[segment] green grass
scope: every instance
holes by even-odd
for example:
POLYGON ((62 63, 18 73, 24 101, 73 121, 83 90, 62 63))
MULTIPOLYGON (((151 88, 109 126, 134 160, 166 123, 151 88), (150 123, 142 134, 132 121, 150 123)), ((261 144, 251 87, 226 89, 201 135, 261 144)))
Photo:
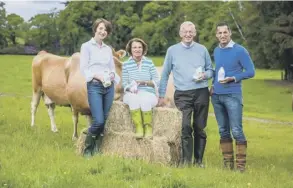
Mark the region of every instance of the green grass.
MULTIPOLYGON (((280 188, 293 186, 292 174, 293 170, 292 162, 293 150, 293 140, 291 139, 293 132, 292 126, 275 124, 274 123, 266 124, 253 121, 244 121, 244 129, 248 142, 247 172, 242 174, 221 169, 222 160, 218 142, 219 138, 217 126, 214 116, 209 118, 207 127, 208 141, 204 161, 207 169, 189 168, 174 168, 152 164, 148 164, 144 161, 105 156, 97 156, 89 160, 76 155, 74 143, 71 139, 73 130, 70 109, 62 107, 56 107, 56 123, 60 133, 51 133, 50 128, 50 123, 45 106, 42 101, 39 107, 34 128, 30 128, 30 98, 22 96, 31 96, 31 56, 0 56, 0 93, 18 93, 16 97, 0 97, 0 187, 77 187, 123 187, 128 188, 132 187, 139 188, 159 187, 172 188, 198 187, 211 188, 245 188, 249 187, 264 188, 280 188)), ((245 115, 273 119, 281 121, 292 121, 290 107, 291 94, 287 92, 291 89, 268 84, 264 79, 278 79, 281 71, 272 71, 258 70, 255 78, 244 82, 244 87, 245 115)), ((86 120, 82 117, 79 126, 79 132, 86 124, 86 120)))

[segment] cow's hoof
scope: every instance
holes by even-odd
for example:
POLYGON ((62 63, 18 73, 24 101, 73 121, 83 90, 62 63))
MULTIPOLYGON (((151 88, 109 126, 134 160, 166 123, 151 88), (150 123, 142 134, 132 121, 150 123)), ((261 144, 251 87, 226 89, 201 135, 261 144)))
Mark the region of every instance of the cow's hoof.
POLYGON ((52 132, 57 133, 58 131, 58 129, 57 128, 53 128, 52 130, 51 128, 52 132))
POLYGON ((72 137, 72 141, 74 141, 78 140, 78 136, 77 135, 73 135, 72 137))

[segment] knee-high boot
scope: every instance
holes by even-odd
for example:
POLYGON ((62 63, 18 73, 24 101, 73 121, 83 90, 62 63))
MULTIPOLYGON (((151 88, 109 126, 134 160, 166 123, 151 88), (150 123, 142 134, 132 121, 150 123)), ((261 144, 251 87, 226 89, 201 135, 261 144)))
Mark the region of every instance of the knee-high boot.
POLYGON ((143 118, 143 122, 144 126, 145 136, 147 138, 152 138, 152 129, 153 131, 152 126, 152 111, 144 111, 142 112, 143 118))
POLYGON ((239 172, 243 172, 245 171, 246 159, 246 153, 247 145, 247 141, 241 141, 243 142, 237 141, 236 142, 236 162, 237 170, 241 171, 239 172))
POLYGON ((104 128, 100 128, 99 130, 98 128, 98 133, 95 140, 95 146, 93 152, 94 155, 97 154, 101 153, 101 147, 104 136, 104 128))
POLYGON ((86 135, 85 141, 84 143, 84 147, 83 156, 87 158, 91 157, 92 155, 93 157, 93 152, 95 145, 96 135, 93 134, 89 132, 85 133, 86 135))
POLYGON ((222 139, 220 140, 220 144, 223 156, 224 168, 227 168, 231 170, 234 169, 234 157, 233 146, 233 142, 232 138, 227 138, 229 139, 222 139))
POLYGON ((203 159, 205 149, 206 145, 206 138, 195 137, 194 140, 194 164, 198 166, 199 167, 204 168, 203 159))
POLYGON ((132 120, 135 126, 135 137, 138 138, 143 138, 143 126, 142 119, 141 110, 139 109, 135 109, 137 110, 132 110, 130 111, 131 113, 132 120))

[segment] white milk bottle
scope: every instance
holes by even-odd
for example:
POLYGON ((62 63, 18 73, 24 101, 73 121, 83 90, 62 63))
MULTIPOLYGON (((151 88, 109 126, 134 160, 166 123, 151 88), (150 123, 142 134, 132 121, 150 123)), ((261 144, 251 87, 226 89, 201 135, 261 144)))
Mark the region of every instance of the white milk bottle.
POLYGON ((218 82, 219 82, 225 79, 225 71, 223 67, 220 67, 219 71, 218 72, 218 82))
POLYGON ((105 87, 109 87, 111 84, 110 76, 109 71, 104 71, 104 79, 103 86, 105 87))

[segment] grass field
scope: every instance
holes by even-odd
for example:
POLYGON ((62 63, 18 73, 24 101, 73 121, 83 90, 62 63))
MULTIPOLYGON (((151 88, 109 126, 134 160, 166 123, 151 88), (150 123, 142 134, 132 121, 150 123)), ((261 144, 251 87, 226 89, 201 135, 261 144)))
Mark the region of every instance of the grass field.
MULTIPOLYGON (((221 168, 222 157, 219 150, 217 125, 214 116, 209 118, 207 127, 208 141, 204 161, 206 165, 206 169, 190 168, 174 168, 152 164, 148 164, 143 161, 104 156, 96 156, 90 160, 86 160, 75 154, 75 146, 71 139, 73 130, 70 109, 62 107, 56 108, 56 122, 60 133, 51 133, 50 124, 46 109, 41 101, 36 120, 36 127, 30 128, 30 121, 31 67, 32 56, 0 56, 0 93, 12 94, 9 96, 0 96, 0 187, 58 187, 104 187, 147 188, 151 187, 174 188, 200 187, 207 188, 245 188, 249 187, 260 188, 276 188, 293 187, 292 175, 293 171, 293 164, 292 160, 293 152, 293 126, 283 124, 269 123, 265 124, 257 121, 244 121, 244 129, 248 142, 247 171, 243 174, 228 171, 221 168)), ((291 107, 291 96, 292 86, 277 81, 280 77, 280 71, 256 70, 256 77, 243 83, 244 103, 244 115, 248 117, 255 117, 288 122, 293 122, 291 107)), ((79 130, 87 125, 85 119, 81 118, 79 130)), ((163 62, 162 58, 153 58, 155 62, 163 62)), ((213 111, 212 106, 209 111, 213 111)))

